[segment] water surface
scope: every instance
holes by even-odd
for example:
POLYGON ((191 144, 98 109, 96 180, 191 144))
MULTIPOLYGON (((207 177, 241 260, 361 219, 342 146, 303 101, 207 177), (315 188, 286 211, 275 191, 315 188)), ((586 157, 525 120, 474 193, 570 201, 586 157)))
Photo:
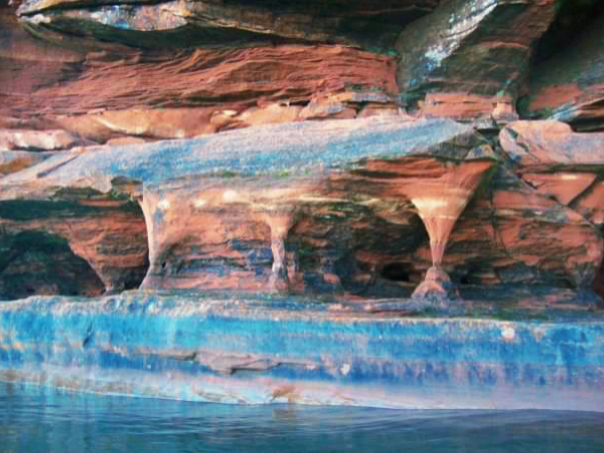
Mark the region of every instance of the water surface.
POLYGON ((406 452, 604 452, 604 414, 577 412, 531 411, 410 411, 347 407, 321 407, 290 405, 251 406, 208 404, 74 393, 43 387, 0 382, 0 452, 155 452, 260 452, 264 453, 283 452, 353 452, 357 453, 406 452))

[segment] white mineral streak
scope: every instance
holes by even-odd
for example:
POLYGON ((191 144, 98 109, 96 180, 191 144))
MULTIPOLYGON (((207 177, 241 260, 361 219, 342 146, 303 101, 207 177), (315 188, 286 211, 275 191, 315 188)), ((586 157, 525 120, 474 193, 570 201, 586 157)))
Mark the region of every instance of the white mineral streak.
POLYGON ((171 204, 170 205, 170 201, 166 199, 161 199, 163 200, 159 201, 157 206, 160 210, 164 211, 169 209, 171 204))
POLYGON ((458 48, 467 36, 475 30, 479 23, 497 7, 498 0, 473 0, 468 6, 468 10, 460 15, 452 14, 449 18, 449 23, 451 27, 446 35, 436 44, 428 49, 424 55, 432 67, 440 67, 443 61, 450 56, 453 51, 458 48))

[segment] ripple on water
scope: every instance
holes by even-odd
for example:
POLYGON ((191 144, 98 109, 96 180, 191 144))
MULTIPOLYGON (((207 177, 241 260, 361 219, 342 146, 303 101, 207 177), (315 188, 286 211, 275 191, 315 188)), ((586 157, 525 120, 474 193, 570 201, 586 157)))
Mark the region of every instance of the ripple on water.
POLYGON ((56 389, 0 382, 0 452, 144 452, 289 452, 441 452, 445 451, 486 452, 604 452, 604 414, 576 412, 542 411, 418 411, 347 407, 323 407, 288 405, 248 406, 194 403, 152 399, 98 396, 90 394, 64 392, 56 389))

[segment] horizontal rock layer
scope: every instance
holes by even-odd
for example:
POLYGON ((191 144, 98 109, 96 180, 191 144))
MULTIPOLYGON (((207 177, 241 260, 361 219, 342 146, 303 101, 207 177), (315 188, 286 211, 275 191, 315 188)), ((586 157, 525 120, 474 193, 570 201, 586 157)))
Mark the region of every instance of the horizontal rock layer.
POLYGON ((292 0, 275 2, 254 2, 212 0, 206 1, 191 1, 181 0, 151 3, 140 1, 125 2, 103 1, 48 1, 31 0, 23 2, 19 10, 22 19, 31 27, 56 30, 72 34, 84 35, 91 34, 94 38, 107 41, 116 41, 141 47, 184 45, 247 45, 251 42, 259 42, 283 39, 303 41, 336 43, 385 50, 391 48, 401 27, 413 20, 431 11, 437 4, 439 0, 388 0, 377 3, 365 0, 345 1, 338 0, 297 2, 292 0))
POLYGON ((521 109, 523 114, 533 118, 548 118, 568 122, 577 130, 604 130, 604 50, 601 44, 604 40, 604 14, 596 20, 570 45, 539 64, 532 70, 529 90, 526 98, 522 100, 521 109))
MULTIPOLYGON (((42 271, 40 291, 91 294, 139 286, 146 272, 145 288, 212 288, 353 294, 360 297, 405 296, 427 275, 432 289, 449 285, 447 272, 465 295, 480 284, 502 289, 507 285, 546 286, 589 294, 602 258, 600 181, 602 136, 577 136, 559 123, 513 123, 495 139, 499 127, 515 118, 516 97, 524 91, 531 54, 554 41, 567 7, 552 1, 475 0, 358 2, 245 4, 236 1, 129 3, 29 0, 20 6, 20 26, 8 8, 2 8, 2 41, 10 51, 1 52, 0 156, 1 190, 3 245, 14 263, 5 268, 3 282, 15 281, 39 257, 48 269, 53 266, 51 249, 60 251, 66 269, 80 269, 89 276, 79 283, 73 270, 62 287, 42 271), (415 121, 401 110, 406 99, 417 115, 480 119, 475 128, 448 121, 415 121), (159 139, 189 138, 253 125, 248 133, 221 133, 216 137, 146 144, 159 139), (287 125, 275 128, 257 127, 267 123, 285 123, 338 118, 342 123, 287 125), (371 52, 391 46, 395 27, 399 57, 371 52), (24 248, 29 234, 40 235, 41 249, 24 248), (121 253, 118 244, 128 237, 135 237, 121 253), (30 38, 21 27, 45 41, 30 38)), ((589 72, 597 74, 593 48, 587 45, 589 72)), ((16 290, 6 282, 5 298, 16 290)))
POLYGON ((24 64, 16 57, 2 59, 15 67, 10 71, 0 71, 0 126, 39 129, 60 128, 82 137, 103 143, 117 137, 136 136, 148 139, 188 137, 257 124, 329 118, 398 114, 398 93, 394 76, 395 67, 393 58, 338 46, 277 46, 251 48, 201 49, 164 54, 152 54, 128 51, 124 54, 98 53, 82 54, 77 62, 56 64, 52 69, 45 69, 36 81, 23 81, 22 77, 36 70, 29 64, 24 64))
MULTIPOLYGON (((9 232, 40 228, 52 234, 65 234, 23 217, 33 201, 48 209, 65 200, 78 205, 94 205, 103 212, 126 203, 129 196, 138 200, 143 208, 149 244, 149 267, 144 287, 287 291, 338 294, 357 294, 363 297, 408 296, 434 261, 440 262, 464 294, 481 285, 502 288, 509 284, 535 288, 546 286, 589 293, 603 256, 602 238, 596 226, 577 213, 515 177, 505 165, 495 170, 496 155, 486 141, 470 126, 443 119, 401 122, 398 118, 372 118, 258 127, 195 139, 126 146, 90 147, 82 151, 63 152, 35 166, 0 179, 0 206, 11 207, 4 217, 9 232), (480 166, 478 174, 484 173, 482 186, 456 225, 448 223, 465 185, 463 178, 480 166), (444 242, 436 237, 442 230, 444 242)), ((83 209, 81 223, 95 225, 99 247, 86 257, 94 270, 116 253, 115 263, 123 262, 108 240, 127 240, 133 232, 110 233, 83 209), (99 250, 108 251, 110 256, 104 259, 99 250)), ((103 275, 119 275, 126 265, 109 264, 99 275, 109 291, 127 286, 103 275)), ((132 250, 131 268, 140 269, 142 244, 132 250)), ((130 226, 142 224, 142 214, 131 209, 130 226)), ((69 241, 76 240, 86 229, 78 229, 69 241)), ((474 193, 464 193, 464 206, 474 193)))
POLYGON ((363 314, 347 312, 343 308, 326 310, 327 305, 306 299, 304 312, 296 299, 240 299, 225 301, 217 297, 179 296, 135 292, 85 303, 82 299, 40 298, 0 304, 0 377, 53 385, 68 389, 127 395, 229 403, 272 403, 341 404, 413 409, 446 408, 483 409, 553 409, 602 411, 604 376, 604 327, 600 317, 587 322, 557 321, 508 322, 492 320, 452 319, 394 319, 386 314, 363 314))

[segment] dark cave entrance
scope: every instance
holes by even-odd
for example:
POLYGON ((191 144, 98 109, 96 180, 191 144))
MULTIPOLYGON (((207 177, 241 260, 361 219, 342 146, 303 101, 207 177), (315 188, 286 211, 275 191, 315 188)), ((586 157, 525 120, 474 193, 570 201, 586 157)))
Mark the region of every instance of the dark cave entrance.
POLYGON ((0 202, 0 300, 10 300, 24 298, 33 295, 54 295, 95 297, 106 293, 113 294, 140 287, 149 267, 147 229, 142 209, 133 200, 107 199, 104 194, 91 193, 61 193, 63 200, 14 200, 0 202))
POLYGON ((73 253, 66 240, 59 236, 50 234, 40 231, 25 231, 11 236, 5 235, 0 241, 0 299, 10 300, 24 298, 34 295, 51 295, 98 296, 104 292, 105 286, 96 273, 84 259, 73 253))

